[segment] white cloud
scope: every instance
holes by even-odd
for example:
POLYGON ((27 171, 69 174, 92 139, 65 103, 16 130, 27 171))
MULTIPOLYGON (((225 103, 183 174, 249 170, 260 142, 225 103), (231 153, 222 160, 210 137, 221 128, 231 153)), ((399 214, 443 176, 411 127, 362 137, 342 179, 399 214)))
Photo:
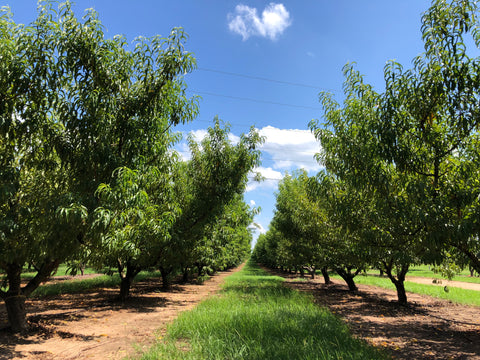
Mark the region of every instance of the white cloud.
POLYGON ((267 126, 259 130, 260 135, 266 138, 266 142, 262 145, 261 150, 270 155, 274 163, 273 168, 286 170, 294 168, 303 168, 308 171, 318 171, 321 167, 313 156, 320 151, 319 145, 314 136, 309 130, 289 129, 279 129, 271 126, 267 126))
POLYGON ((195 141, 200 142, 207 136, 208 132, 206 129, 200 129, 198 130, 193 130, 189 132, 189 135, 192 135, 195 139, 195 141))
POLYGON ((258 189, 276 189, 279 181, 283 178, 283 174, 280 172, 273 169, 269 167, 267 168, 263 167, 259 167, 254 169, 253 173, 259 173, 265 179, 260 182, 252 180, 248 181, 246 192, 252 191, 258 189))
POLYGON ((229 13, 227 17, 229 21, 228 27, 231 31, 241 35, 244 41, 253 36, 260 36, 274 40, 285 31, 286 28, 291 25, 290 15, 283 4, 270 3, 263 11, 260 18, 257 12, 257 9, 241 4, 237 5, 233 14, 229 13))
POLYGON ((228 138, 232 144, 237 145, 240 141, 240 137, 236 135, 232 134, 234 133, 229 133, 228 136, 228 138))
MULTIPOLYGON (((263 153, 263 161, 272 161, 271 167, 257 167, 251 174, 251 179, 255 173, 260 173, 265 180, 261 182, 250 180, 247 186, 246 192, 258 189, 267 190, 276 190, 279 182, 283 177, 284 172, 302 168, 310 172, 320 171, 321 167, 313 156, 320 151, 319 145, 314 136, 309 130, 291 129, 279 129, 269 125, 258 130, 260 135, 265 137, 265 143, 259 148, 263 153)), ((188 160, 191 158, 188 146, 185 141, 181 141, 176 147, 183 159, 188 160)), ((204 129, 200 129, 189 132, 198 142, 204 139, 208 131, 204 129)), ((231 142, 235 144, 240 140, 239 136, 229 133, 228 137, 231 142)))
POLYGON ((250 200, 250 204, 252 207, 256 205, 256 202, 254 200, 250 200))
MULTIPOLYGON (((208 135, 208 131, 205 129, 200 129, 198 130, 193 130, 189 132, 189 135, 191 135, 194 137, 195 141, 200 142, 208 135)), ((235 145, 239 143, 240 139, 240 137, 232 133, 228 133, 228 139, 229 139, 231 143, 235 145)))

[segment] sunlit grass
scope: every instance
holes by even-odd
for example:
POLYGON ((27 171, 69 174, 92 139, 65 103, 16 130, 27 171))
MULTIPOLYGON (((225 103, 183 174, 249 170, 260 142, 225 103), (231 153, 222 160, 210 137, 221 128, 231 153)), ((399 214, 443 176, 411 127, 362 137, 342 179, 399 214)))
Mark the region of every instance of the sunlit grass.
MULTIPOLYGON (((422 284, 406 281, 405 286, 406 291, 448 300, 456 303, 480 306, 480 291, 459 288, 448 286, 448 292, 444 291, 444 286, 422 284)), ((375 276, 360 276, 355 277, 356 283, 360 284, 371 285, 389 289, 395 290, 395 287, 391 281, 387 278, 375 276)), ((340 277, 334 275, 333 278, 340 279, 340 277)))
MULTIPOLYGON (((416 266, 410 269, 406 276, 410 276, 429 277, 431 278, 444 279, 445 277, 440 274, 434 272, 426 265, 422 265, 420 266, 416 266)), ((466 268, 458 274, 454 276, 451 280, 458 281, 474 283, 480 283, 480 277, 471 277, 469 272, 466 268)))
MULTIPOLYGON (((63 276, 70 275, 68 271, 68 268, 66 264, 60 264, 58 268, 54 275, 59 276, 63 276)), ((23 280, 28 280, 34 277, 34 276, 38 273, 34 270, 29 271, 27 267, 22 271, 22 275, 21 275, 23 280)), ((87 267, 84 270, 84 274, 94 274, 99 272, 95 270, 95 269, 87 267)), ((78 271, 77 275, 80 275, 80 271, 78 271)))
MULTIPOLYGON (((78 279, 66 280, 53 283, 47 283, 40 286, 32 293, 31 298, 38 298, 62 294, 73 294, 87 291, 98 288, 115 288, 120 286, 120 277, 116 274, 112 276, 106 275, 100 275, 92 278, 84 279, 78 279)), ((140 273, 135 277, 134 282, 141 281, 150 278, 160 278, 160 272, 151 272, 145 271, 140 273)))
POLYGON ((47 283, 38 287, 31 295, 32 298, 38 298, 62 294, 71 294, 83 292, 96 288, 107 287, 116 287, 120 285, 120 280, 119 276, 100 275, 96 277, 87 279, 75 279, 52 283, 47 283))
POLYGON ((314 305, 312 297, 284 287, 282 278, 269 275, 252 264, 248 264, 242 271, 227 278, 222 294, 201 303, 194 310, 184 313, 169 327, 167 336, 143 355, 142 359, 261 359, 382 359, 387 358, 376 349, 359 340, 352 338, 346 326, 325 308, 314 305))
MULTIPOLYGON (((407 277, 425 277, 435 279, 445 279, 445 277, 441 274, 433 272, 428 265, 418 265, 420 266, 415 266, 410 269, 407 274, 407 277)), ((454 276, 451 280, 458 281, 473 283, 480 283, 480 277, 471 277, 469 272, 466 268, 458 274, 454 276)), ((367 274, 375 275, 379 275, 379 270, 369 270, 367 274)))

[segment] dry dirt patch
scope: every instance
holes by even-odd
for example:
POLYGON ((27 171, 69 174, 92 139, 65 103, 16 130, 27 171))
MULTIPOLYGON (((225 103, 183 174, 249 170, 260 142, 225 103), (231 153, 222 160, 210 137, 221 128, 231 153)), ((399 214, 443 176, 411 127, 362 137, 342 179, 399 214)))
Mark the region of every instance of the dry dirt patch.
MULTIPOLYGON (((174 285, 169 292, 158 291, 159 285, 158 280, 148 280, 134 284, 131 298, 122 304, 115 300, 119 290, 104 288, 81 294, 68 294, 27 301, 28 320, 32 328, 28 335, 13 335, 4 330, 0 332, 0 360, 20 359, 24 360, 37 359, 96 359, 100 360, 119 359, 149 347, 156 339, 164 334, 167 324, 174 320, 180 312, 190 309, 207 297, 217 292, 225 277, 241 268, 229 271, 220 272, 201 285, 194 284, 174 285)), ((6 315, 4 303, 0 307, 0 327, 6 324, 6 315)))

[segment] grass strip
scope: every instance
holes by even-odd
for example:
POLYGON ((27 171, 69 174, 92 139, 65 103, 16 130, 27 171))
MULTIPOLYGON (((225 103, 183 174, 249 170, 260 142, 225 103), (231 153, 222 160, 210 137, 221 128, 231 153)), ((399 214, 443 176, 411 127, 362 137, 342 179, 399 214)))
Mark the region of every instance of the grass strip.
MULTIPOLYGON (((407 276, 414 276, 431 278, 442 279, 446 280, 445 276, 441 276, 443 274, 435 273, 431 270, 425 265, 421 266, 416 266, 408 271, 407 276)), ((463 270, 461 273, 454 276, 449 280, 457 281, 473 283, 480 283, 480 277, 471 277, 469 271, 463 270)))
POLYGON ((283 279, 266 273, 255 265, 249 262, 242 271, 227 278, 221 295, 213 297, 201 303, 191 311, 182 313, 168 329, 167 335, 142 356, 142 360, 155 359, 275 359, 387 359, 385 355, 365 342, 352 337, 347 327, 326 308, 315 305, 311 296, 283 287, 283 279))
MULTIPOLYGON (((433 272, 427 265, 418 265, 409 269, 408 274, 407 272, 407 277, 422 277, 435 279, 448 280, 442 274, 433 272)), ((475 276, 471 277, 469 271, 464 269, 459 273, 454 276, 449 280, 471 283, 480 283, 480 277, 475 276)), ((378 275, 379 271, 377 270, 369 270, 366 272, 370 275, 378 275)))
MULTIPOLYGON (((96 277, 85 279, 78 279, 66 280, 55 283, 47 283, 40 286, 32 293, 31 298, 38 298, 62 294, 71 294, 84 292, 92 289, 105 287, 109 288, 118 287, 120 286, 120 278, 117 274, 112 276, 106 275, 100 275, 96 277)), ((150 278, 160 278, 160 272, 149 272, 145 271, 140 273, 135 277, 134 282, 141 281, 150 278)))
MULTIPOLYGON (((406 281, 405 286, 406 291, 451 301, 455 303, 470 305, 480 306, 480 291, 459 288, 448 286, 448 292, 445 291, 443 286, 422 284, 406 281)), ((360 284, 371 285, 389 289, 395 290, 395 287, 391 281, 387 278, 383 278, 375 276, 357 276, 355 279, 356 283, 360 284)), ((333 278, 342 279, 338 276, 334 275, 333 278)))

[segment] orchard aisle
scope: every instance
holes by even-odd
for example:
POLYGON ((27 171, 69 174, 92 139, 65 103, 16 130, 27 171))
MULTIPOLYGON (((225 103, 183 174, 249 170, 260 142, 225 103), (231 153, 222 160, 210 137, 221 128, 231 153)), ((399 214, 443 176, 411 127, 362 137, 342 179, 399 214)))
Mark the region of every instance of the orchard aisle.
MULTIPOLYGON (((155 339, 163 336, 167 325, 175 319, 179 313, 190 309, 209 296, 218 292, 225 278, 241 269, 243 265, 236 269, 218 273, 201 285, 192 284, 180 285, 175 284, 169 292, 158 291, 158 280, 144 281, 135 284, 130 299, 123 305, 112 300, 118 295, 118 289, 98 289, 86 294, 65 294, 41 300, 36 299, 27 301, 30 322, 35 329, 27 336, 16 336, 0 330, 0 360, 20 359, 24 360, 63 359, 91 359, 95 360, 120 359, 136 352, 136 348, 147 349, 155 339)), ((0 309, 1 317, 7 316, 2 302, 0 309)))

